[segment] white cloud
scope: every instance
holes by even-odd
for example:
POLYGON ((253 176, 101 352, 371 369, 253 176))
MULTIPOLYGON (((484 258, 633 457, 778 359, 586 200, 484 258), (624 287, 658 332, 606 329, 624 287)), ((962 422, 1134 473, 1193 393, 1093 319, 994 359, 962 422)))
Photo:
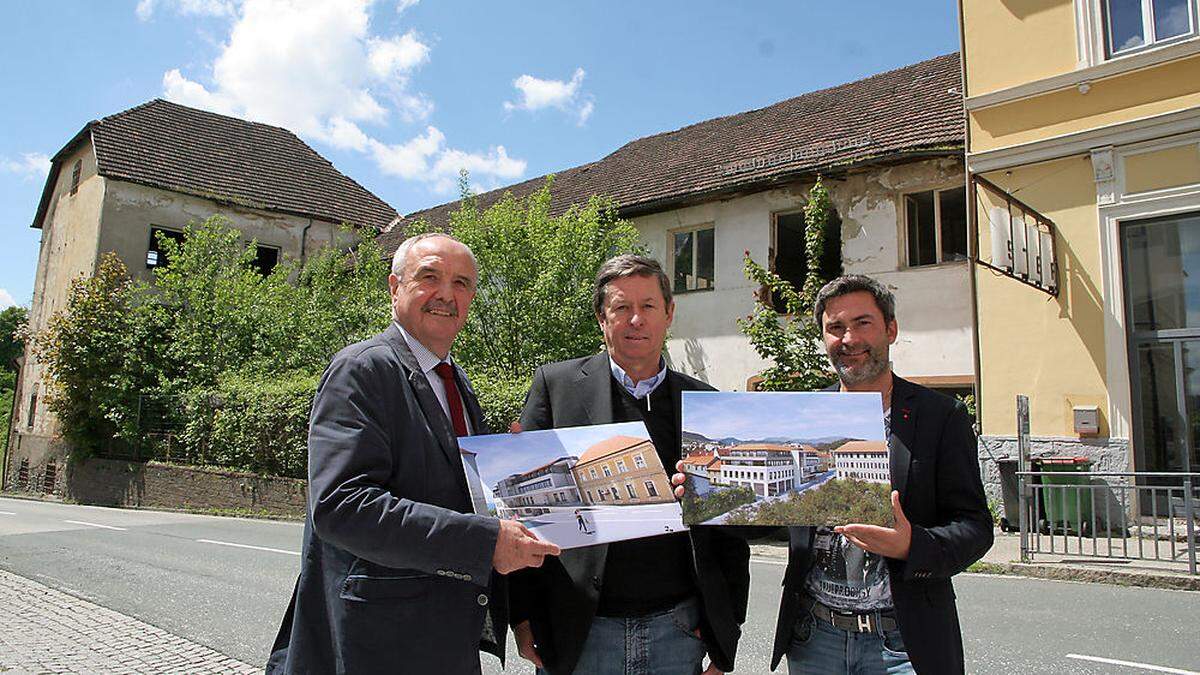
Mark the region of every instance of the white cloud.
POLYGON ((396 7, 397 14, 400 14, 415 5, 418 4, 419 0, 398 0, 396 7))
POLYGON ((517 102, 506 101, 503 106, 506 111, 520 110, 535 111, 553 107, 574 116, 580 125, 585 123, 594 110, 594 97, 582 91, 582 84, 586 74, 582 68, 577 68, 569 81, 541 79, 524 73, 512 82, 520 95, 517 102))
POLYGON ((51 162, 49 156, 42 153, 23 153, 18 160, 5 157, 0 158, 0 169, 7 173, 22 175, 27 180, 34 181, 45 177, 49 170, 51 162))
POLYGON ((140 21, 147 21, 151 19, 157 7, 161 4, 169 5, 179 15, 188 16, 232 17, 236 12, 236 4, 231 0, 140 0, 135 10, 136 15, 140 21))
MULTIPOLYGON (((457 188, 460 171, 466 170, 475 178, 483 178, 493 183, 499 180, 511 181, 522 176, 526 168, 526 161, 509 156, 504 146, 496 146, 489 149, 487 153, 473 153, 446 147, 444 134, 435 127, 429 125, 423 133, 402 144, 389 145, 373 140, 369 143, 373 157, 384 173, 411 180, 419 180, 428 184, 437 193, 451 193, 457 188)), ((477 183, 472 186, 482 190, 482 185, 477 183)))
POLYGON ((13 306, 17 304, 11 295, 6 289, 0 288, 0 309, 5 309, 13 306))
MULTIPOLYGON (((501 145, 478 155, 449 147, 442 132, 432 125, 402 144, 389 144, 368 128, 386 126, 395 117, 410 123, 429 119, 435 105, 424 93, 411 91, 410 76, 430 60, 431 47, 414 29, 398 35, 373 34, 368 11, 375 0, 244 0, 206 82, 190 78, 176 68, 163 75, 163 91, 168 100, 282 126, 308 139, 368 154, 385 173, 427 183, 437 191, 445 191, 444 181, 449 172, 454 182, 460 165, 486 178, 517 178, 524 172, 524 161, 510 157, 501 145)), ((398 12, 416 3, 400 1, 398 12)))

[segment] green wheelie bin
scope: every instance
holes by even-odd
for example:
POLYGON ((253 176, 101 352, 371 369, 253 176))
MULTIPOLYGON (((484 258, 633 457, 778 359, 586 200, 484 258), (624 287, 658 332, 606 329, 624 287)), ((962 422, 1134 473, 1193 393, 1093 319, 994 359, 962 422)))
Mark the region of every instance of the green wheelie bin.
POLYGON ((1033 460, 1043 474, 1040 481, 1045 487, 1041 488, 1044 508, 1043 518, 1039 524, 1039 530, 1044 534, 1059 532, 1091 536, 1093 515, 1093 496, 1091 490, 1085 488, 1051 487, 1056 486, 1090 486, 1090 478, 1086 475, 1092 467, 1092 459, 1082 456, 1042 457, 1033 460))

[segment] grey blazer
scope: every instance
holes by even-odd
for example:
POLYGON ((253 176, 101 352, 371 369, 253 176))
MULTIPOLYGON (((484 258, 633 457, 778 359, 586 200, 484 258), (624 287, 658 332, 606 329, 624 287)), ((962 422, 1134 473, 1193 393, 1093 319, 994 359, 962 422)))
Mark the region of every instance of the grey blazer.
MULTIPOLYGON (((399 330, 392 324, 384 333, 345 348, 334 357, 321 380, 314 402, 309 431, 309 494, 300 575, 266 668, 266 673, 478 673, 479 648, 503 658, 507 612, 503 578, 493 573, 492 558, 498 532, 498 520, 474 514, 458 447, 450 423, 399 330)), ((461 370, 457 381, 473 428, 485 433, 481 409, 461 370)))

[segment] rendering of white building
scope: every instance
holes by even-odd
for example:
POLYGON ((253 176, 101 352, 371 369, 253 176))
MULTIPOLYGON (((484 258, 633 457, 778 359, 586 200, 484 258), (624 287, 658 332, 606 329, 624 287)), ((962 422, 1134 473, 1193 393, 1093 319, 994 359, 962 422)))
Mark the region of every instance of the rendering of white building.
POLYGON ((810 477, 815 470, 815 450, 812 454, 814 461, 807 460, 810 452, 803 447, 777 444, 755 443, 734 446, 722 455, 721 482, 728 485, 751 487, 758 496, 763 497, 780 495, 792 490, 810 477))
POLYGON ((571 470, 577 462, 576 457, 561 457, 550 463, 524 473, 513 474, 498 482, 493 491, 494 497, 518 515, 523 517, 540 515, 548 512, 551 507, 583 506, 574 477, 571 470))
POLYGON ((890 484, 888 448, 885 441, 850 441, 834 450, 835 464, 835 478, 839 479, 854 478, 865 481, 890 484))

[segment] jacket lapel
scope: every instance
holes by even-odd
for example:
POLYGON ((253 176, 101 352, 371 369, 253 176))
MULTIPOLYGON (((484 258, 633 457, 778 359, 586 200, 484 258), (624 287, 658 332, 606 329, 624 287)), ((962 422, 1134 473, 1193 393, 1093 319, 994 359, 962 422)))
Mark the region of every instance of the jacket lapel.
POLYGON ((893 376, 894 380, 891 407, 890 433, 888 439, 890 476, 893 488, 899 492, 902 506, 907 507, 908 502, 906 488, 912 457, 911 448, 915 440, 915 407, 912 402, 915 391, 911 384, 898 376, 893 376))
MULTIPOLYGON (((399 330, 393 322, 383 335, 399 358, 407 373, 407 379, 414 392, 428 424, 447 459, 455 469, 462 473, 461 457, 451 424, 436 395, 399 330)), ((462 487, 466 490, 465 474, 461 479, 462 487)))
POLYGON ((583 395, 584 412, 589 424, 607 424, 613 422, 612 401, 612 373, 607 353, 602 352, 584 362, 580 369, 578 384, 583 395))

